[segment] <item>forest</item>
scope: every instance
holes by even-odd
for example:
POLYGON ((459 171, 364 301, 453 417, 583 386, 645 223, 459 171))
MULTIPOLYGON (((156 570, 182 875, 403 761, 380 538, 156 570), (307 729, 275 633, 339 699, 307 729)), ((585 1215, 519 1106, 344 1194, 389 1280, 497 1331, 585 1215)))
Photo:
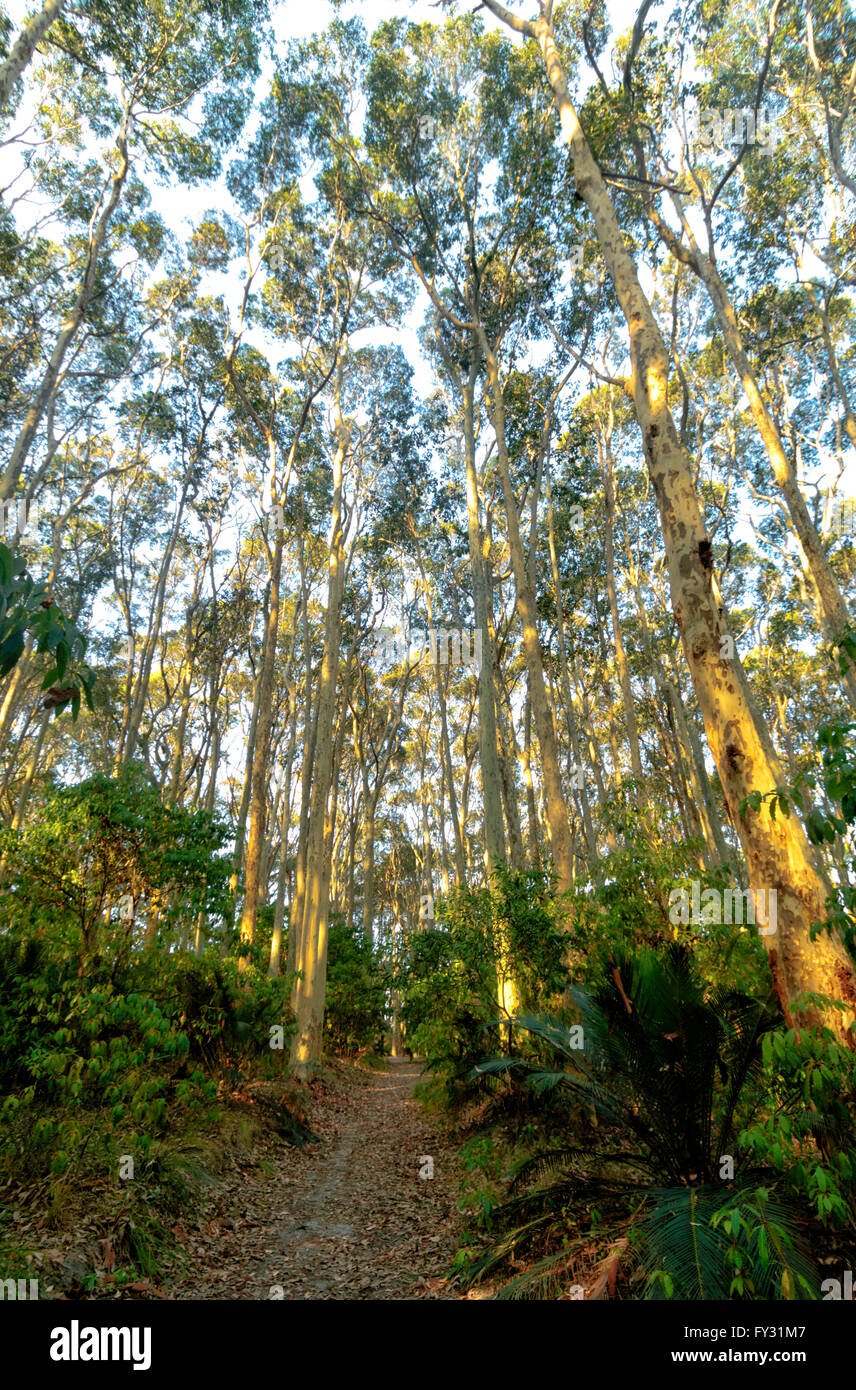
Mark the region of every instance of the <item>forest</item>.
POLYGON ((856 70, 856 19, 847 0, 317 0, 8 0, 0 28, 0 1295, 33 1299, 567 1300, 676 1303, 853 1300, 856 1263, 856 70))

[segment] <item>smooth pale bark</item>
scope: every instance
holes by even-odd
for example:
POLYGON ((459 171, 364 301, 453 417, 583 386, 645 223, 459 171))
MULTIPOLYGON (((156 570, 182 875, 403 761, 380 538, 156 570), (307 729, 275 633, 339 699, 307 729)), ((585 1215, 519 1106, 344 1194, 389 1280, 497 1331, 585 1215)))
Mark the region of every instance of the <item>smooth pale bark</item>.
POLYGON ((616 706, 610 675, 609 644, 601 611, 599 591, 593 586, 591 593, 591 600, 595 621, 595 632, 600 650, 600 662, 599 673, 606 695, 606 705, 608 724, 608 734, 612 755, 616 786, 621 787, 623 781, 621 750, 618 743, 616 731, 616 721, 613 716, 616 706))
POLYGON ((10 498, 14 492, 41 422, 58 384, 65 357, 84 320, 88 308, 95 294, 99 265, 110 224, 119 204, 130 166, 127 141, 134 120, 127 108, 116 141, 118 166, 110 182, 107 200, 98 217, 91 222, 86 265, 75 301, 63 318, 62 325, 41 380, 29 408, 0 481, 0 500, 10 498))
MULTIPOLYGON (((683 243, 662 218, 652 202, 648 201, 648 214, 663 240, 678 260, 690 267, 706 288, 730 360, 744 390, 755 425, 764 445, 775 479, 785 503, 797 544, 801 568, 816 597, 816 607, 826 641, 832 643, 850 624, 850 614, 837 580, 809 511, 791 459, 784 447, 777 425, 763 398, 757 379, 746 353, 733 303, 711 255, 701 251, 679 198, 673 194, 673 201, 687 238, 687 244, 683 243)), ((840 676, 851 707, 856 711, 856 671, 845 654, 845 670, 840 676)), ((827 338, 831 366, 835 358, 827 338)))
MULTIPOLYGON (((208 783, 202 808, 209 814, 213 813, 216 803, 217 781, 220 758, 220 726, 217 708, 219 690, 218 692, 216 669, 211 673, 209 696, 210 743, 208 757, 208 783)), ((205 951, 208 922, 207 914, 201 910, 197 917, 194 939, 194 954, 200 958, 205 951)))
POLYGON ((540 751, 545 799, 553 858, 557 875, 557 889, 560 894, 571 888, 573 854, 567 805, 562 784, 557 737, 552 709, 548 700, 537 620, 535 597, 526 568, 521 538, 519 515, 511 481, 506 441, 504 401, 497 360, 480 322, 479 335, 487 369, 491 420, 497 443, 497 455, 505 509, 508 541, 515 584, 515 597, 522 630, 524 653, 528 671, 533 715, 540 751))
POLYGON ((473 595, 477 630, 482 636, 482 658, 478 679, 478 741, 484 811, 485 858, 488 876, 507 858, 497 748, 496 720, 492 645, 488 639, 488 602, 478 498, 478 484, 475 457, 474 394, 478 365, 477 355, 474 350, 463 392, 463 419, 469 551, 473 581, 473 595))
POLYGON ((662 689, 673 711, 677 736, 687 755, 697 804, 713 862, 724 866, 733 861, 734 857, 725 839, 718 807, 713 792, 693 718, 686 712, 681 687, 681 680, 675 653, 670 649, 669 654, 673 679, 671 679, 665 664, 656 653, 643 597, 640 586, 638 569, 632 555, 629 538, 625 531, 625 546, 631 585, 641 632, 646 662, 658 687, 662 689))
POLYGON ((685 711, 681 692, 677 683, 670 682, 663 671, 661 677, 664 693, 674 716, 677 741, 682 748, 690 773, 696 805, 701 819, 703 832, 714 864, 726 865, 732 857, 723 833, 721 822, 704 761, 702 749, 692 721, 685 711))
MULTIPOLYGON (((423 743, 420 761, 420 803, 422 827, 422 875, 421 892, 423 897, 428 897, 433 905, 434 895, 434 859, 429 810, 429 780, 426 774, 427 748, 423 743)), ((420 922, 431 918, 424 918, 422 912, 422 901, 420 901, 420 922)))
POLYGON ((240 804, 235 833, 235 841, 229 887, 232 903, 233 922, 236 914, 237 888, 243 862, 247 820, 252 790, 252 775, 261 697, 261 684, 257 678, 254 688, 254 699, 247 742, 244 779, 240 804))
MULTIPOLYGON (((609 436, 599 420, 597 436, 601 476, 603 481, 606 522, 604 537, 604 556, 608 597, 624 717, 630 751, 632 772, 636 781, 635 796, 640 810, 646 805, 643 782, 644 775, 641 756, 638 727, 629 671, 620 620, 615 573, 614 542, 615 512, 614 464, 609 436)), ((610 402, 610 434, 612 422, 612 408, 610 402)))
POLYGON ((323 858, 323 896, 329 907, 331 895, 335 901, 335 891, 333 887, 333 874, 338 858, 335 852, 335 831, 339 799, 341 768, 346 724, 345 713, 349 694, 352 650, 344 664, 344 678, 340 713, 336 723, 336 734, 331 779, 330 802, 325 827, 323 858))
POLYGON ((296 945, 296 967, 302 978, 296 979, 291 1000, 297 1026, 291 1048, 291 1063, 299 1077, 310 1077, 321 1057, 327 959, 329 868, 324 862, 324 848, 328 830, 329 802, 334 764, 333 726, 335 714, 342 598, 346 574, 342 527, 343 472, 347 441, 340 407, 341 363, 336 391, 336 417, 338 442, 333 462, 333 493, 328 562, 328 585, 323 654, 319 678, 317 727, 307 842, 303 919, 296 945))
MULTIPOLYGON (((240 924, 240 939, 242 943, 253 944, 260 894, 263 851, 266 826, 269 757, 274 708, 273 692, 279 625, 281 580, 284 530, 279 526, 276 530, 270 573, 268 610, 266 616, 265 637, 258 678, 258 720, 252 764, 250 809, 245 872, 245 889, 240 924)), ((242 954, 238 966, 245 967, 247 958, 242 954)))
MULTIPOLYGON (((372 784, 369 775, 369 762, 364 745, 365 739, 359 728, 356 711, 353 712, 354 744, 358 751, 364 804, 362 846, 363 888, 363 929, 366 941, 372 940, 374 915, 375 814, 382 790, 387 778, 393 754, 397 746, 396 732, 401 724, 405 698, 412 669, 405 660, 397 701, 390 707, 381 745, 385 749, 381 758, 374 757, 375 776, 372 784)), ((368 708, 369 696, 366 688, 367 719, 372 717, 368 708)))
POLYGON ((550 22, 550 10, 532 24, 520 20, 495 0, 484 0, 487 7, 503 21, 535 38, 544 62, 564 138, 571 151, 577 190, 592 214, 600 247, 628 328, 632 369, 631 388, 664 536, 674 612, 724 794, 746 857, 752 890, 777 892, 777 931, 762 936, 775 985, 788 1025, 824 1023, 849 1047, 855 1046, 850 1026, 856 1016, 856 970, 835 930, 811 939, 812 924, 825 919, 825 893, 811 846, 796 816, 771 818, 767 811, 740 810, 751 791, 771 792, 778 783, 765 747, 766 729, 749 703, 739 658, 722 658, 723 637, 729 636, 724 612, 714 597, 712 544, 703 524, 689 459, 679 441, 668 403, 668 351, 640 282, 599 167, 593 157, 571 100, 550 22), (846 1002, 848 1009, 812 1008, 794 1017, 793 1001, 807 990, 846 1002))
POLYGON ((293 685, 290 689, 292 700, 289 740, 284 780, 284 790, 280 823, 280 854, 277 875, 274 920, 268 969, 268 975, 274 979, 279 976, 288 864, 288 834, 291 821, 292 804, 291 799, 292 776, 296 747, 297 715, 297 702, 293 685))
POLYGON ((193 594, 187 608, 185 626, 185 643, 181 669, 179 689, 179 719, 176 731, 174 754, 167 796, 169 803, 174 804, 178 801, 182 783, 182 772, 187 724, 189 716, 191 697, 191 685, 193 666, 193 618, 198 601, 202 570, 200 568, 197 573, 193 594))
POLYGON ((287 946, 287 973, 292 974, 297 967, 297 954, 303 918, 306 880, 306 863, 312 783, 318 721, 318 705, 312 702, 311 672, 307 671, 307 677, 309 709, 304 712, 304 745, 301 776, 301 802, 298 829, 298 840, 295 861, 295 886, 289 913, 289 926, 287 946))
POLYGON ((502 696, 503 679, 494 649, 494 667, 496 675, 495 696, 497 739, 497 757, 500 773, 500 780, 509 856, 509 866, 515 873, 525 870, 525 858, 517 795, 517 789, 514 778, 512 750, 513 736, 502 696))
MULTIPOLYGON (((431 662, 440 713, 440 745, 445 784, 448 790, 450 814, 453 826, 456 882, 460 888, 466 884, 466 867, 460 820, 458 809, 448 724, 446 693, 439 662, 431 662)), ((416 545, 416 556, 422 582, 422 590, 425 598, 430 648, 432 652, 436 650, 436 630, 430 588, 427 581, 418 535, 411 519, 411 529, 416 545)))
POLYGON ((523 871, 526 867, 526 856, 518 800, 518 793, 513 771, 514 767, 521 764, 521 756, 515 734, 513 713, 506 681, 502 670, 497 666, 498 687, 497 692, 497 712, 500 741, 499 753, 504 792, 504 801, 509 832, 509 843, 511 858, 511 867, 516 871, 523 871))
POLYGON ((356 890, 355 882, 356 876, 356 851, 358 824, 359 795, 352 790, 351 801, 351 812, 349 820, 348 851, 347 877, 344 903, 342 909, 345 921, 348 925, 352 925, 354 921, 354 909, 356 890))
POLYGON ((12 823, 12 829, 16 831, 21 829, 33 782, 40 758, 46 732, 51 716, 50 712, 46 712, 41 719, 38 733, 29 758, 24 781, 19 794, 12 823))
MULTIPOLYGON (((476 459, 474 396, 479 366, 479 354, 474 341, 467 376, 461 385, 463 438, 465 460, 468 536, 476 626, 482 640, 481 664, 477 679, 478 699, 478 748, 482 787, 485 863, 489 884, 497 868, 507 860, 507 854, 501 773, 499 765, 494 651, 484 543, 479 512, 479 495, 476 459)), ((518 1009, 518 993, 510 959, 510 948, 505 928, 501 926, 495 934, 494 947, 498 1002, 506 1018, 512 1017, 518 1009)), ((454 380, 459 380, 441 340, 437 334, 438 346, 454 380)), ((464 783, 462 834, 466 821, 468 776, 464 783)))
POLYGON ((712 867, 715 861, 710 851, 710 834, 706 833, 703 806, 697 794, 693 778, 691 763, 686 746, 681 740, 678 730, 678 722, 670 690, 665 690, 663 705, 655 699, 653 706, 654 720, 663 753, 664 763, 668 770, 674 792, 673 802, 677 807, 684 823, 687 840, 700 841, 702 847, 697 859, 702 872, 712 867))
POLYGON ((7 57, 0 65, 0 107, 4 106, 8 101, 15 83, 22 75, 32 59, 35 50, 59 15, 66 0, 46 0, 42 9, 29 20, 11 48, 7 57))
MULTIPOLYGON (((159 566, 158 575, 150 609, 148 628, 141 655, 140 665, 134 685, 127 716, 127 725, 117 745, 116 770, 124 763, 130 762, 136 754, 142 720, 149 691, 151 671, 163 624, 168 582, 175 554, 193 471, 190 467, 184 478, 181 493, 167 544, 159 566)), ((203 443, 208 423, 206 419, 195 453, 197 461, 203 443)), ((131 629, 130 594, 126 606, 126 615, 130 633, 131 629)), ((133 664, 133 642, 130 638, 129 657, 133 664)))
MULTIPOLYGON (((557 615, 557 640, 559 652, 559 669, 560 685, 565 706, 565 714, 569 745, 573 758, 573 765, 582 775, 584 766, 578 727, 576 708, 570 685, 569 664, 565 634, 565 605, 557 556, 549 456, 546 473, 547 493, 548 546, 551 566, 551 572, 557 615)), ((590 872, 597 859, 597 842, 592 820, 590 803, 583 776, 581 786, 576 788, 580 799, 587 864, 590 872)))
POLYGON ((523 742, 520 752, 520 763, 526 798, 528 855, 531 865, 535 868, 541 868, 541 853, 534 783, 532 773, 532 735, 531 700, 527 685, 527 689, 524 710, 523 742))
MULTIPOLYGON (((312 658, 308 607, 309 583, 307 571, 304 533, 302 523, 298 528, 298 561, 301 584, 301 601, 304 675, 302 760, 301 773, 301 795, 298 822, 298 833, 294 874, 294 889, 289 906, 289 923, 286 964, 287 974, 292 975, 296 967, 297 945, 302 922, 305 880, 305 863, 311 788, 311 780, 317 725, 317 706, 312 703, 312 658)), ((299 498, 303 501, 302 484, 299 498)), ((305 510, 300 522, 305 521, 305 510)))

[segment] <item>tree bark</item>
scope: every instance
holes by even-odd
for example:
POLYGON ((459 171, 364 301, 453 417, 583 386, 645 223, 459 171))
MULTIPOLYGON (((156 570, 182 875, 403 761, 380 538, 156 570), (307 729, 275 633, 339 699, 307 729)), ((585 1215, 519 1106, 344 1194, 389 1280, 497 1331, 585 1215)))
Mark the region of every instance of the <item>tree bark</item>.
POLYGON ((328 809, 334 760, 333 724, 335 715, 342 599, 345 577, 342 525, 343 472, 347 441, 340 403, 341 361, 336 389, 336 421, 338 442, 333 462, 333 493, 328 565, 328 587, 323 656, 319 681, 317 729, 314 752, 314 770, 308 828, 303 918, 296 946, 296 966, 302 975, 295 983, 291 1002, 298 1027, 291 1046, 291 1064, 299 1076, 309 1079, 321 1057, 327 957, 329 868, 325 870, 324 849, 328 827, 328 809))
POLYGON ((0 65, 0 108, 6 105, 16 82, 22 75, 32 59, 35 50, 59 15, 66 0, 46 0, 43 8, 27 22, 18 38, 12 46, 7 57, 0 65))
POLYGON ((825 894, 811 847, 796 816, 775 818, 740 807, 751 791, 770 792, 777 785, 756 713, 748 701, 738 655, 726 660, 721 654, 727 630, 724 611, 714 599, 712 545, 703 524, 689 460, 679 441, 668 403, 668 352, 626 245, 607 189, 572 104, 550 22, 550 7, 532 24, 519 20, 495 0, 485 0, 486 7, 505 22, 537 39, 565 139, 571 150, 577 189, 593 216, 602 253, 629 330, 632 369, 631 388, 664 535, 673 605, 709 741, 731 816, 746 855, 752 889, 778 892, 777 930, 762 937, 787 1025, 795 1027, 794 1000, 807 990, 847 1003, 846 1011, 821 1006, 802 1012, 808 1025, 824 1023, 849 1047, 855 1046, 850 1026, 856 1016, 856 970, 836 931, 824 931, 812 942, 812 924, 825 919, 825 894))

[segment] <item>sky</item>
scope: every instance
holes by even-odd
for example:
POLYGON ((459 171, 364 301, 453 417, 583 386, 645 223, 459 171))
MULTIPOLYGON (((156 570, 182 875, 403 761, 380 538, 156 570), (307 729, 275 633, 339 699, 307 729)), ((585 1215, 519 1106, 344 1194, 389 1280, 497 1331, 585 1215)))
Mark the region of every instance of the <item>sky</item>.
MULTIPOLYGON (((334 17, 358 16, 370 32, 386 18, 405 17, 414 21, 442 22, 453 8, 432 0, 314 0, 272 0, 273 28, 277 41, 306 37, 324 29, 334 17)), ((179 239, 186 239, 208 209, 229 207, 231 200, 222 183, 193 188, 171 189, 168 198, 156 195, 157 207, 179 239)), ((414 369, 414 387, 423 395, 432 389, 433 377, 419 350, 417 331, 424 319, 427 300, 424 294, 418 295, 405 322, 398 331, 377 330, 367 340, 399 342, 414 369)), ((635 20, 638 0, 608 0, 607 7, 613 28, 612 41, 629 30, 635 20)), ((222 294, 233 309, 237 309, 243 277, 230 272, 218 277, 212 276, 205 289, 222 294)), ((7 0, 5 7, 17 31, 27 16, 36 8, 39 0, 7 0)), ((483 7, 479 11, 481 21, 489 28, 499 28, 513 43, 522 41, 483 7)), ((508 0, 510 9, 524 17, 536 11, 536 0, 508 0)), ((272 60, 266 57, 259 90, 265 90, 272 67, 272 60)), ((644 288, 650 296, 653 287, 644 264, 639 267, 644 288)), ((651 20, 655 22, 667 12, 662 0, 652 8, 651 20)), ((846 471, 852 490, 856 487, 856 465, 846 471)), ((533 362, 548 350, 547 345, 533 351, 533 362)), ((457 11, 476 7, 471 0, 469 4, 458 3, 457 11)), ((586 65, 581 65, 580 80, 585 81, 586 65)), ((23 119, 27 106, 26 98, 19 115, 23 119)), ((246 341, 253 342, 253 333, 246 334, 246 341)))
MULTIPOLYGON (((451 11, 432 0, 348 0, 336 5, 327 0, 274 0, 272 7, 274 36, 279 41, 307 37, 326 28, 332 19, 358 16, 370 32, 383 20, 400 16, 415 21, 441 23, 451 11)), ((223 185, 215 184, 193 189, 185 187, 170 191, 167 197, 156 193, 156 205, 178 237, 186 237, 205 212, 212 208, 227 208, 231 200, 223 185)), ((434 385, 433 375, 420 355, 416 333, 424 318, 427 299, 422 294, 416 300, 407 319, 400 330, 379 329, 372 335, 375 341, 398 341, 401 345, 415 371, 414 387, 419 394, 426 394, 434 385)), ((619 35, 628 31, 635 20, 638 0, 608 0, 608 11, 613 25, 612 44, 619 35)), ((206 288, 222 294, 236 308, 241 288, 241 277, 232 273, 213 280, 206 288)), ((7 0, 5 8, 18 32, 27 15, 37 7, 38 0, 7 0)), ((483 8, 479 11, 482 22, 489 28, 499 28, 513 43, 522 41, 483 8)), ((537 5, 519 0, 508 0, 509 7, 522 16, 534 15, 537 5)), ((272 66, 271 59, 266 58, 259 90, 265 90, 272 66)), ((665 7, 659 3, 651 14, 653 20, 664 15, 665 7)), ((856 481, 856 469, 848 469, 852 492, 856 481)), ((18 124, 26 118, 26 97, 18 118, 18 124)), ((458 11, 476 7, 458 4, 458 11)), ((649 281, 644 285, 650 294, 651 285, 649 281)))

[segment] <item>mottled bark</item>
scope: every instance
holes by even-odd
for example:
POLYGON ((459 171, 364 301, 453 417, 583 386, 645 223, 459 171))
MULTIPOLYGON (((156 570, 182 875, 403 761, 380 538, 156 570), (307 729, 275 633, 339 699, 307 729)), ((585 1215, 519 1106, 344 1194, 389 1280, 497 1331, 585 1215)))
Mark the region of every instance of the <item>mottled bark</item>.
POLYGON ((741 839, 753 890, 777 890, 778 930, 763 936, 776 989, 788 1024, 795 1025, 794 1000, 806 990, 846 1001, 847 1011, 817 1007, 800 1015, 807 1023, 824 1023, 849 1046, 854 1046, 850 1026, 856 1016, 856 971, 836 931, 824 932, 812 941, 812 924, 825 919, 825 894, 812 849, 798 819, 740 810, 749 792, 771 792, 778 783, 764 744, 770 737, 749 701, 738 656, 723 655, 729 634, 725 613, 714 597, 712 544, 701 515, 689 459, 679 441, 668 403, 668 351, 641 285, 607 189, 572 104, 548 13, 532 23, 523 23, 494 0, 484 0, 490 11, 535 39, 542 55, 564 138, 571 151, 577 190, 593 217, 601 250, 628 327, 632 369, 631 388, 664 536, 673 606, 711 749, 732 819, 741 839))

